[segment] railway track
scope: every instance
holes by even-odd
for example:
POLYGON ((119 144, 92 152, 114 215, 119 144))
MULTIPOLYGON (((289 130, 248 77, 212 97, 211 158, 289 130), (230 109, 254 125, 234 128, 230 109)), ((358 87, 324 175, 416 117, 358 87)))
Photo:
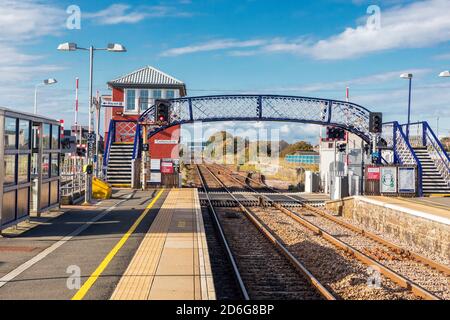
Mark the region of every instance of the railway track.
MULTIPOLYGON (((230 262, 234 271, 234 277, 240 289, 243 298, 260 300, 269 299, 292 299, 310 300, 327 299, 334 300, 335 298, 294 256, 249 212, 226 208, 215 209, 211 203, 210 207, 212 218, 216 223, 216 227, 221 237, 230 262)), ((228 190, 206 167, 197 166, 196 168, 206 194, 210 188, 220 188, 228 190)))
MULTIPOLYGON (((334 216, 319 209, 306 205, 300 208, 287 208, 275 203, 270 203, 270 199, 266 199, 270 206, 275 208, 282 212, 288 217, 315 233, 336 247, 346 251, 363 263, 373 268, 400 286, 409 290, 418 297, 425 299, 450 299, 449 278, 450 272, 448 267, 409 251, 385 240, 378 236, 341 220, 334 216)), ((255 192, 248 182, 236 178, 236 174, 226 177, 255 192)), ((221 172, 230 171, 226 168, 220 168, 221 172)), ((252 183, 261 183, 253 180, 252 183)), ((299 200, 292 198, 295 202, 299 200)))

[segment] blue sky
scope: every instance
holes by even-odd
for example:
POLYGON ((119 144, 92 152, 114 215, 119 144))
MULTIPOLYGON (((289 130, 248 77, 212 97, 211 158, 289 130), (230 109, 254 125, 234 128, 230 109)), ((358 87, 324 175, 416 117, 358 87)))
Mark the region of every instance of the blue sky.
MULTIPOLYGON (((81 120, 86 119, 88 60, 86 52, 58 52, 55 47, 62 42, 75 42, 82 46, 104 46, 109 42, 123 43, 129 51, 125 54, 97 52, 95 62, 95 89, 107 95, 107 81, 146 65, 152 65, 186 82, 189 96, 222 93, 272 93, 345 99, 345 86, 350 86, 351 101, 371 109, 384 112, 386 120, 406 121, 407 95, 407 82, 399 78, 400 72, 414 73, 412 120, 428 120, 432 126, 436 126, 436 118, 440 116, 440 134, 450 135, 450 79, 436 77, 441 71, 450 69, 450 0, 410 1, 393 0, 383 1, 345 0, 323 1, 225 0, 109 1, 30 1, 0 0, 0 106, 32 112, 34 85, 45 78, 54 77, 60 82, 55 86, 40 88, 39 105, 40 113, 71 123, 73 118, 74 78, 80 77, 81 120), (81 10, 81 30, 69 30, 66 26, 68 5, 78 5, 81 10), (367 9, 371 4, 378 5, 381 10, 380 28, 372 29, 367 26, 367 9)), ((281 137, 290 140, 312 135, 309 126, 284 125, 281 137)))

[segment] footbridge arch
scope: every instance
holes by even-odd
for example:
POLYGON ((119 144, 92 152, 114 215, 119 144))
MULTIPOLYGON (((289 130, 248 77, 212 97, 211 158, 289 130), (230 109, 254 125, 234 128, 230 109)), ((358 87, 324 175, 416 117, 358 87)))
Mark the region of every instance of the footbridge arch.
MULTIPOLYGON (((275 121, 305 123, 339 127, 360 136, 365 142, 370 142, 369 123, 370 111, 364 107, 350 102, 328 99, 294 96, 270 95, 216 95, 212 96, 186 97, 166 100, 170 105, 169 120, 166 125, 149 132, 149 136, 153 135, 172 126, 200 121, 205 122, 228 121, 275 121)), ((154 123, 156 106, 152 106, 141 115, 138 123, 154 123)))

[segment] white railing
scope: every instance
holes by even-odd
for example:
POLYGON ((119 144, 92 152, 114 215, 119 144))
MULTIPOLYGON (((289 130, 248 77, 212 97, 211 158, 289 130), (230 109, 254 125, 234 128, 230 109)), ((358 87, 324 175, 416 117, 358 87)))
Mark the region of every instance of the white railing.
POLYGON ((73 197, 71 198, 81 197, 85 189, 85 175, 83 172, 83 166, 85 162, 85 157, 67 157, 62 161, 61 168, 61 185, 60 189, 62 197, 73 197))

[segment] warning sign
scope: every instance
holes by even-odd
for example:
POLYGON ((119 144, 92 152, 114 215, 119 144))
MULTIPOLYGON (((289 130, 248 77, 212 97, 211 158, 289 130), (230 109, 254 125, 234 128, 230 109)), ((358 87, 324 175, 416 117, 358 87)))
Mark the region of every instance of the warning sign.
POLYGON ((368 167, 367 172, 367 179, 370 180, 380 180, 380 167, 368 167))
POLYGON ((166 174, 172 174, 174 173, 174 169, 173 164, 172 162, 161 162, 161 173, 166 174))

